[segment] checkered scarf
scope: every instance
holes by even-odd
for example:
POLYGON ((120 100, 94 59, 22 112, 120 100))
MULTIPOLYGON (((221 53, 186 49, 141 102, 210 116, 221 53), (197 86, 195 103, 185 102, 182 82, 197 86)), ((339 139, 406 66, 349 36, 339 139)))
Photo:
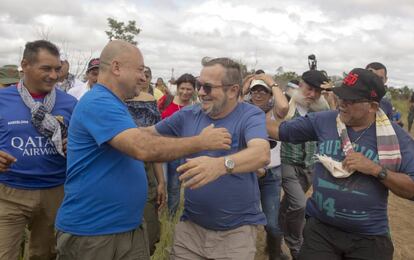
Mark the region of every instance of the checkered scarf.
POLYGON ((31 111, 32 118, 31 121, 33 125, 37 130, 41 134, 47 138, 50 138, 55 146, 59 154, 65 157, 63 150, 63 139, 67 137, 67 128, 65 124, 54 117, 51 112, 55 105, 56 97, 56 91, 54 87, 51 92, 46 95, 42 103, 34 100, 27 89, 24 85, 21 79, 17 87, 18 91, 22 99, 25 104, 31 111))
MULTIPOLYGON (((376 114, 376 125, 377 145, 379 160, 381 165, 392 171, 398 171, 400 167, 401 161, 401 153, 399 144, 398 139, 390 121, 382 109, 379 109, 376 114)), ((336 119, 338 133, 341 138, 343 150, 346 155, 354 151, 351 142, 347 133, 346 126, 340 119, 339 113, 336 119)))

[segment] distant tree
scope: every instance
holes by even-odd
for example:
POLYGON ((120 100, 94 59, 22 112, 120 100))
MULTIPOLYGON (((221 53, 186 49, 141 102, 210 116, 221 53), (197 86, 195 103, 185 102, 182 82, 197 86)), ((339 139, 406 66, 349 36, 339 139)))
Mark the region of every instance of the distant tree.
POLYGON ((107 18, 109 28, 111 28, 109 30, 105 32, 110 40, 118 39, 119 40, 123 40, 135 45, 138 43, 134 40, 135 36, 136 36, 140 33, 141 29, 136 27, 136 21, 130 20, 126 26, 124 22, 120 22, 112 18, 107 18))
POLYGON ((412 92, 408 86, 407 85, 403 87, 401 91, 402 93, 402 95, 404 99, 408 99, 411 95, 412 92))
POLYGON ((289 82, 287 81, 295 80, 299 80, 300 78, 300 77, 296 72, 288 71, 289 72, 285 72, 278 74, 277 74, 274 76, 275 80, 279 80, 289 82))

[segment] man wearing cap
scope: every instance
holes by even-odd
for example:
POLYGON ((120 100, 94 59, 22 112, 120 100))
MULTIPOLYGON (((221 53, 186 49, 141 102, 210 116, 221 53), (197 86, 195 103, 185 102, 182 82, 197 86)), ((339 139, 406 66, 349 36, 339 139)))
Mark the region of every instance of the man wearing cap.
POLYGON ((6 65, 0 68, 0 88, 3 87, 5 87, 16 84, 20 80, 19 73, 17 69, 18 67, 15 65, 6 65))
MULTIPOLYGON (((282 176, 281 178, 281 162, 280 157, 281 143, 271 140, 270 145, 271 149, 270 154, 270 162, 263 170, 259 171, 259 186, 263 211, 266 217, 267 223, 265 227, 266 233, 266 242, 268 255, 270 260, 279 260, 289 258, 286 256, 282 256, 281 243, 283 235, 278 223, 279 213, 282 176)), ((265 74, 264 72, 259 74, 256 71, 256 75, 252 75, 244 82, 244 86, 249 85, 249 96, 248 101, 263 110, 268 118, 275 119, 279 119, 284 118, 288 111, 289 107, 288 101, 283 93, 271 76, 265 74)))
POLYGON ((307 202, 306 213, 308 217, 304 231, 304 239, 299 258, 303 260, 312 259, 393 259, 393 249, 387 217, 387 202, 389 190, 403 198, 414 199, 414 141, 405 131, 389 120, 383 111, 379 109, 379 103, 385 92, 384 84, 379 77, 369 70, 356 68, 349 73, 340 87, 336 87, 332 90, 338 97, 339 110, 315 113, 279 124, 278 122, 268 122, 268 129, 272 137, 282 141, 299 143, 309 141, 318 141, 318 155, 319 161, 315 163, 312 197, 307 202))
POLYGON ((30 236, 26 237, 29 243, 25 253, 30 260, 41 259, 49 260, 56 258, 55 249, 56 243, 54 225, 56 212, 63 198, 63 186, 66 176, 66 144, 67 128, 77 99, 55 88, 61 64, 59 57, 59 51, 55 45, 47 41, 41 40, 26 43, 21 64, 25 75, 18 84, 0 90, 0 260, 19 259, 21 240, 22 242, 27 224, 30 236))
MULTIPOLYGON (((282 172, 282 186, 285 193, 281 202, 280 213, 280 224, 284 234, 284 239, 286 244, 290 250, 292 257, 296 259, 303 241, 302 234, 304 223, 306 200, 305 194, 311 185, 312 177, 312 169, 314 162, 313 156, 316 150, 316 142, 308 142, 299 144, 295 144, 290 142, 282 142, 281 152, 282 172)), ((304 72, 299 83, 299 88, 293 92, 289 105, 289 110, 285 119, 288 120, 293 118, 306 116, 308 113, 328 110, 329 106, 325 98, 321 95, 322 91, 321 85, 329 81, 325 74, 317 70, 311 70, 304 72)))
POLYGON ((72 95, 73 96, 78 100, 88 91, 92 88, 93 85, 97 82, 99 71, 99 66, 100 62, 99 58, 94 58, 89 61, 88 66, 86 73, 87 80, 84 84, 76 86, 68 90, 68 94, 72 95))

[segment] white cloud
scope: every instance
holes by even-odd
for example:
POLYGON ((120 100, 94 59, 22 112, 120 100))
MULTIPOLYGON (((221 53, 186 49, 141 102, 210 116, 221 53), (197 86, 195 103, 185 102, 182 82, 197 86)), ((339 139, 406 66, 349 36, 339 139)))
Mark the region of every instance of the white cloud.
POLYGON ((153 68, 154 77, 169 78, 173 67, 176 77, 185 72, 198 74, 201 67, 200 61, 203 56, 228 56, 242 61, 250 67, 262 68, 269 73, 274 73, 277 67, 282 66, 287 70, 293 70, 300 74, 307 69, 307 55, 313 53, 317 55, 321 69, 327 70, 329 74, 339 75, 355 67, 362 67, 372 61, 381 61, 388 67, 390 84, 414 86, 414 73, 411 68, 414 61, 413 45, 414 39, 414 2, 407 0, 366 0, 308 1, 302 0, 282 1, 228 1, 210 0, 184 1, 150 0, 130 1, 89 1, 73 0, 64 4, 58 1, 52 2, 44 0, 27 1, 19 0, 3 0, 0 4, 0 65, 11 63, 18 63, 25 42, 38 38, 42 33, 48 35, 50 39, 72 55, 73 60, 98 56, 100 51, 106 43, 107 17, 112 17, 121 21, 135 20, 142 30, 137 39, 144 54, 145 62, 153 68))

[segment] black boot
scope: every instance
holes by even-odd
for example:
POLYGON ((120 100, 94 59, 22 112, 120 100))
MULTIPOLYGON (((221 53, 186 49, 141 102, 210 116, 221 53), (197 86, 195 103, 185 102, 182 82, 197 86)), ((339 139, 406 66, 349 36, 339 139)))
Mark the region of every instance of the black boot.
POLYGON ((282 241, 282 237, 280 236, 274 236, 267 234, 267 245, 269 258, 267 259, 272 260, 289 260, 289 258, 287 255, 283 254, 281 247, 282 241))

